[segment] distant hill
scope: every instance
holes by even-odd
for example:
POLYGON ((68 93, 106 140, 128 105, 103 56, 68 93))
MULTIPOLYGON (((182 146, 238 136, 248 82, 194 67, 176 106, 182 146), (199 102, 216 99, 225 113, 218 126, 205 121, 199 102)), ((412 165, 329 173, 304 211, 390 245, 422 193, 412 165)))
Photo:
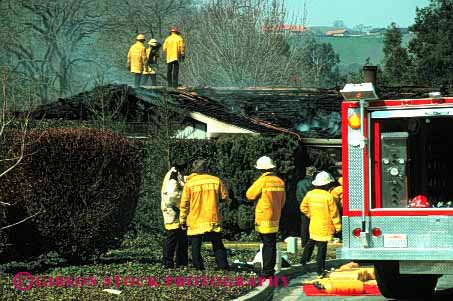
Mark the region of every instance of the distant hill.
MULTIPOLYGON (((334 37, 322 36, 325 31, 338 29, 334 27, 322 26, 318 26, 311 29, 315 33, 317 39, 322 42, 330 43, 334 49, 336 53, 338 53, 340 57, 340 67, 344 69, 351 65, 363 65, 369 57, 372 64, 380 64, 384 57, 383 49, 384 43, 384 39, 383 35, 371 36, 356 36, 334 37)), ((406 33, 403 37, 403 42, 406 46, 410 39, 410 35, 406 33)))
MULTIPOLYGON (((333 37, 318 35, 314 36, 318 41, 331 44, 335 52, 339 55, 340 59, 339 70, 343 73, 347 73, 350 71, 356 71, 362 67, 369 57, 371 64, 382 64, 384 57, 383 49, 384 43, 384 36, 355 36, 333 37)), ((406 46, 410 38, 410 34, 403 35, 403 42, 406 46)), ((297 43, 303 43, 303 38, 302 40, 297 43)))
POLYGON ((318 36, 317 39, 322 42, 331 44, 335 51, 340 57, 340 65, 363 64, 366 60, 369 56, 371 64, 380 64, 384 57, 383 50, 383 36, 343 37, 336 37, 318 36))

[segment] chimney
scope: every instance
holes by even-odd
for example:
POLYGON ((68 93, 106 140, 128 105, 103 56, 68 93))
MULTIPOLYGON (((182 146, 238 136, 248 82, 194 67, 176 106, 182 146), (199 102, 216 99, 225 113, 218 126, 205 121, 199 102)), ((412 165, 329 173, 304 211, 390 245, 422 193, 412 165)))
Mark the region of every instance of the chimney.
POLYGON ((363 82, 366 83, 372 83, 375 88, 377 88, 377 66, 368 65, 364 65, 366 66, 363 66, 363 82))

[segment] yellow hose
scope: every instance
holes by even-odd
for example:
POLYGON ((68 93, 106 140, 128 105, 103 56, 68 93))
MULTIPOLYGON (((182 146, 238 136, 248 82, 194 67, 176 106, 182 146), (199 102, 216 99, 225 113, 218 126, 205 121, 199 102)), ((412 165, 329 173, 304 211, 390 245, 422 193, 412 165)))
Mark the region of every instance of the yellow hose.
POLYGON ((360 294, 364 293, 364 285, 362 281, 358 280, 343 280, 327 279, 331 281, 328 281, 324 282, 323 286, 326 292, 332 294, 350 295, 351 294, 360 294))

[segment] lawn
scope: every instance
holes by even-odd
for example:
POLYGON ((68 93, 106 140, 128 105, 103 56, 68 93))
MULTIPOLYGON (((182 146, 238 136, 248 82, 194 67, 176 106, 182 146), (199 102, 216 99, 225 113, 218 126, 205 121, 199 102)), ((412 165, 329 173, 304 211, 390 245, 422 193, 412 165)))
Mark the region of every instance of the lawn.
MULTIPOLYGON (((22 263, 14 262, 2 265, 0 269, 3 273, 0 277, 0 296, 1 300, 148 300, 227 300, 240 296, 253 289, 258 283, 259 279, 253 271, 247 270, 239 270, 228 272, 223 272, 215 270, 215 261, 209 244, 205 244, 203 248, 206 270, 202 272, 196 271, 191 268, 184 268, 168 270, 162 269, 160 264, 161 244, 159 240, 148 237, 132 240, 126 240, 120 249, 110 251, 103 257, 86 265, 78 266, 67 266, 57 257, 45 257, 31 263, 22 263), (35 279, 33 289, 21 291, 15 288, 14 278, 17 272, 29 272, 35 279), (102 290, 112 289, 122 292, 117 295, 102 290)), ((259 247, 259 243, 249 243, 225 242, 228 252, 228 257, 230 264, 236 260, 245 261, 251 261, 259 247)), ((298 263, 301 252, 300 247, 297 255, 290 255, 290 262, 298 263)), ((329 245, 329 259, 336 255, 334 251, 337 245, 329 245)), ((16 285, 22 284, 19 277, 16 277, 16 285)), ((24 286, 28 287, 29 281, 23 281, 24 286)), ((285 248, 284 244, 280 243, 281 249, 285 248)))

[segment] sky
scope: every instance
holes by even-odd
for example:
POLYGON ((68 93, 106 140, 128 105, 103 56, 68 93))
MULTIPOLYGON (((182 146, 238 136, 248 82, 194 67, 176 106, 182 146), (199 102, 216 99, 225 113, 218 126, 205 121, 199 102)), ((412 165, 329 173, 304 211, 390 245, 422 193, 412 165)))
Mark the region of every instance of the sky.
POLYGON ((335 20, 343 20, 347 27, 351 28, 359 24, 369 25, 375 27, 387 27, 391 22, 395 22, 400 27, 407 27, 413 24, 415 16, 416 7, 424 7, 429 5, 430 0, 286 0, 286 5, 291 16, 294 13, 302 18, 303 13, 304 1, 307 1, 308 14, 307 19, 307 26, 331 26, 335 20))

